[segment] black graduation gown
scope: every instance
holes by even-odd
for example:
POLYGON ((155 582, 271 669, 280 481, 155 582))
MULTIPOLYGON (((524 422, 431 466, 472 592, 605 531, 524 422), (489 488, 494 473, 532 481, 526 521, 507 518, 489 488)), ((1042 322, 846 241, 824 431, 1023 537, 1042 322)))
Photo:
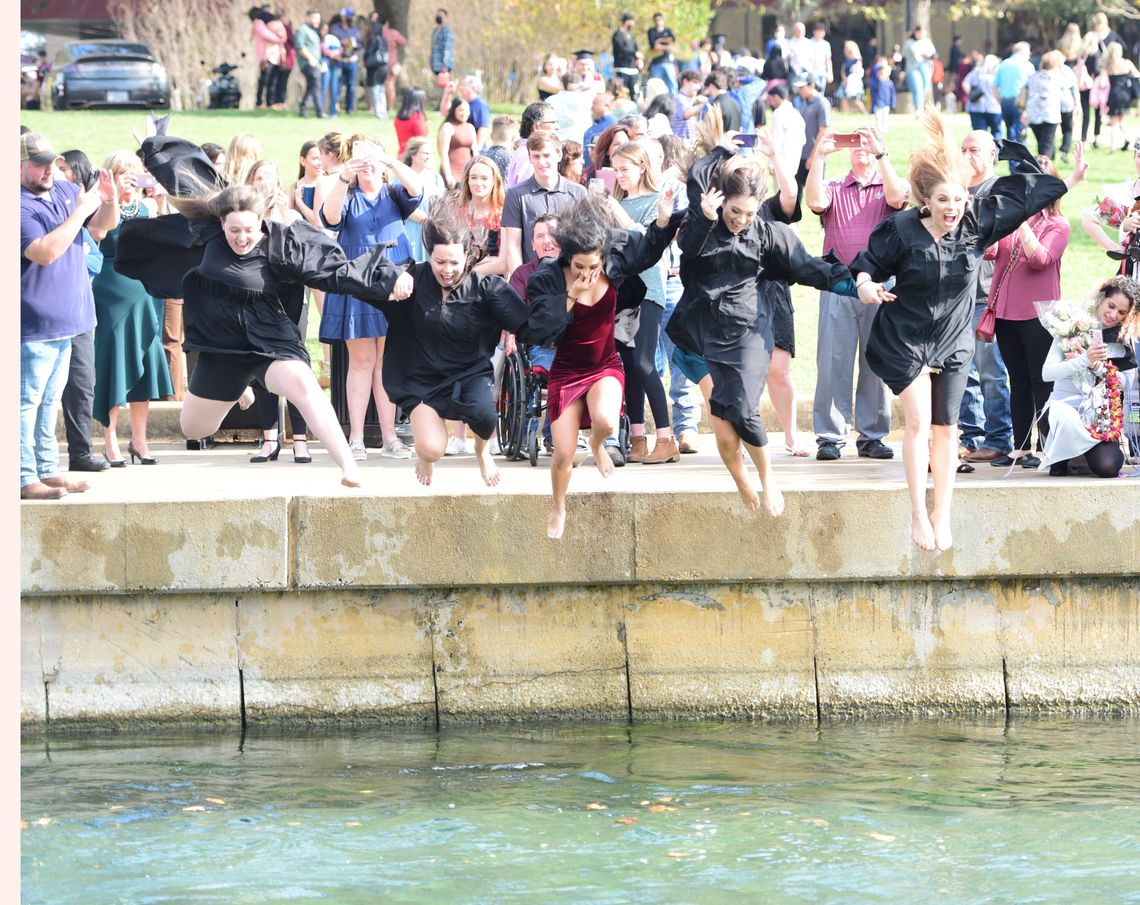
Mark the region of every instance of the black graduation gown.
POLYGON ((120 236, 120 248, 128 252, 116 259, 117 270, 142 282, 153 295, 178 282, 178 291, 164 295, 184 298, 185 350, 222 354, 255 354, 274 359, 309 361, 296 320, 305 287, 348 294, 375 301, 389 296, 401 270, 386 260, 380 247, 351 261, 338 244, 321 231, 303 221, 288 225, 263 220, 263 237, 253 251, 243 257, 232 252, 217 221, 187 221, 178 213, 152 222, 170 221, 166 228, 143 230, 144 220, 124 222, 120 236), (188 270, 179 270, 195 255, 199 262, 188 270), (179 244, 184 235, 190 235, 193 245, 179 244), (163 240, 177 236, 172 245, 163 245, 163 240))
POLYGON ((381 376, 389 398, 407 413, 423 402, 445 419, 464 421, 480 438, 489 439, 496 426, 492 357, 503 330, 520 334, 530 311, 518 293, 501 277, 468 272, 446 298, 427 261, 410 267, 414 282, 413 296, 403 301, 373 301, 358 295, 383 311, 389 323, 381 376))
POLYGON ((731 423, 739 436, 753 446, 763 446, 768 441, 758 411, 773 344, 770 293, 779 290, 778 284, 799 283, 827 290, 851 275, 841 263, 810 256, 789 227, 764 217, 783 217, 775 197, 766 200, 763 213, 738 235, 733 235, 719 218, 709 221, 700 209, 700 196, 710 184, 714 167, 732 154, 718 147, 694 166, 687 185, 690 207, 682 224, 678 244, 682 254, 680 276, 685 290, 665 330, 680 349, 704 356, 714 383, 710 404, 711 413, 731 423))
MULTIPOLYGON (((917 208, 895 213, 882 220, 872 232, 866 249, 851 264, 851 273, 867 272, 878 283, 894 275, 896 300, 880 306, 872 325, 867 351, 867 363, 897 396, 927 367, 950 374, 968 371, 975 347, 972 318, 982 257, 988 247, 1013 231, 1024 221, 1062 196, 1067 190, 1064 180, 1044 174, 1024 145, 1002 141, 999 159, 1019 161, 1019 172, 993 180, 985 195, 973 199, 955 230, 937 242, 926 228, 917 208)), ((944 401, 950 413, 958 413, 961 391, 944 401)))

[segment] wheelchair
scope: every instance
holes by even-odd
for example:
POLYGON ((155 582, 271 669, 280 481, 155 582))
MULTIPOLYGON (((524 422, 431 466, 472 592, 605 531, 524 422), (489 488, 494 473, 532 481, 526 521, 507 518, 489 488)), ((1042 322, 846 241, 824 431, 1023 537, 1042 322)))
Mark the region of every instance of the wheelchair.
MULTIPOLYGON (((542 428, 546 413, 546 396, 548 372, 545 368, 531 366, 524 349, 519 348, 505 358, 498 402, 498 435, 502 454, 509 461, 528 459, 532 467, 537 467, 542 439, 542 428)), ((623 457, 628 457, 630 446, 629 421, 623 406, 619 422, 618 441, 623 457)))

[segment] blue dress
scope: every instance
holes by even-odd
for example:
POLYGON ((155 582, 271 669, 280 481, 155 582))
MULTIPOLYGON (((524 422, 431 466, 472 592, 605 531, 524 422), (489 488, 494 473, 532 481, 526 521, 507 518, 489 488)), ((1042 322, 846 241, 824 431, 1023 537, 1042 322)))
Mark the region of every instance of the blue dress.
MULTIPOLYGON (((418 208, 420 196, 411 196, 401 184, 383 186, 375 199, 371 201, 359 190, 349 190, 342 209, 338 241, 348 258, 355 258, 380 244, 392 243, 383 254, 391 262, 400 262, 412 257, 412 249, 404 229, 404 221, 418 208)), ((331 293, 326 296, 319 330, 321 342, 333 342, 351 339, 384 337, 387 332, 387 322, 384 315, 373 306, 350 295, 331 293)))

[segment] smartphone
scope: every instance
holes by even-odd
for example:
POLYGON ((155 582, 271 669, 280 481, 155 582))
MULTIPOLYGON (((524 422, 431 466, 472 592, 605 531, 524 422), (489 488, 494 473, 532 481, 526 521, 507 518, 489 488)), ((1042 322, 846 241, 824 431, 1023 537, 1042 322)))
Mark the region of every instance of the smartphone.
POLYGON ((740 133, 735 136, 735 143, 741 148, 755 148, 757 141, 757 133, 752 132, 748 133, 740 133))
POLYGON ((155 176, 149 173, 138 173, 135 178, 136 186, 141 189, 154 189, 157 185, 157 180, 155 176))
POLYGON ((1103 329, 1093 329, 1091 332, 1091 345, 1102 345, 1104 341, 1103 336, 1103 329))
POLYGON ((361 140, 352 142, 351 157, 357 160, 366 160, 375 158, 380 156, 380 146, 371 140, 361 140))
POLYGON ((595 172, 595 178, 600 179, 604 184, 606 193, 613 194, 616 186, 616 171, 605 169, 600 169, 595 172))
POLYGON ((599 178, 591 178, 588 182, 587 188, 589 193, 601 195, 606 194, 606 187, 604 181, 599 178))
POLYGON ((835 142, 836 149, 850 149, 862 147, 862 138, 860 134, 856 133, 836 133, 831 136, 835 142))

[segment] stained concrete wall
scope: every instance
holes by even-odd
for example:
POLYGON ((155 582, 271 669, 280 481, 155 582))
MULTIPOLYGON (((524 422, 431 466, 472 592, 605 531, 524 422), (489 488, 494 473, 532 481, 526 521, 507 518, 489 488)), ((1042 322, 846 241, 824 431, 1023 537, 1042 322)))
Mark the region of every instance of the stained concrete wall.
POLYGON ((1064 580, 755 582, 417 589, 28 597, 23 602, 22 720, 26 729, 111 728, 162 722, 296 724, 323 721, 444 724, 553 718, 632 719, 715 717, 809 720, 871 715, 916 715, 1010 710, 1140 711, 1140 597, 1131 578, 1088 578, 1064 580))

